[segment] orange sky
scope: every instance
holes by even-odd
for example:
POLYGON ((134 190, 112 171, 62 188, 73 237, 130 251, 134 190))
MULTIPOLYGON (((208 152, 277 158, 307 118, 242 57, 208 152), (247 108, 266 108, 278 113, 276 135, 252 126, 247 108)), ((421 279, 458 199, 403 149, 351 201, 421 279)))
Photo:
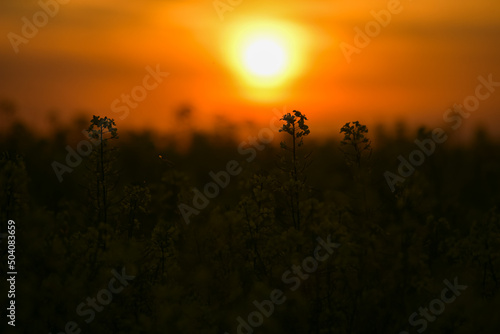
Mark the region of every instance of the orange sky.
MULTIPOLYGON (((397 120, 443 127, 443 113, 447 108, 474 93, 479 75, 491 75, 500 82, 500 2, 495 0, 456 1, 402 0, 400 13, 391 15, 391 22, 348 62, 341 51, 340 42, 354 45, 355 27, 361 28, 374 19, 369 12, 387 9, 389 1, 370 0, 314 1, 276 1, 244 0, 220 18, 211 1, 164 1, 160 0, 122 1, 72 0, 60 5, 59 11, 25 44, 19 44, 17 54, 8 36, 10 32, 21 35, 23 16, 31 20, 41 8, 37 0, 3 0, 0 6, 0 28, 4 37, 0 41, 0 99, 14 100, 24 119, 33 124, 43 122, 49 109, 59 110, 64 119, 69 119, 79 110, 116 118, 119 127, 148 126, 166 131, 175 125, 175 111, 185 105, 193 106, 197 128, 210 128, 217 114, 236 122, 253 120, 264 126, 273 116, 272 109, 285 107, 302 111, 309 117, 311 129, 319 134, 338 133, 340 126, 349 121, 358 120, 369 125, 378 122, 393 124, 397 120), (283 37, 289 48, 286 54, 292 65, 284 73, 284 81, 272 87, 259 87, 245 79, 245 69, 239 65, 239 45, 256 31, 263 35, 266 29, 283 37), (155 67, 170 74, 122 120, 110 110, 112 102, 142 83, 148 66, 155 67)), ((468 127, 482 122, 493 132, 500 123, 500 88, 464 123, 468 127)), ((234 0, 222 3, 239 3, 234 0)))

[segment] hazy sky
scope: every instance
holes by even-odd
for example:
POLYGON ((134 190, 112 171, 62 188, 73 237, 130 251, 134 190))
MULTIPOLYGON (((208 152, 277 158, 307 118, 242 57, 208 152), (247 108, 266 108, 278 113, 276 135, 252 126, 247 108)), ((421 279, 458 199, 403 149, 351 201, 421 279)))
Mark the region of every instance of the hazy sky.
MULTIPOLYGON (((120 126, 149 126, 161 129, 173 127, 175 110, 185 105, 192 106, 198 127, 208 128, 216 115, 222 115, 233 121, 253 120, 262 124, 273 117, 272 109, 286 107, 303 111, 310 119, 311 127, 321 133, 336 132, 347 121, 395 123, 399 119, 436 126, 443 126, 443 114, 447 108, 474 93, 480 75, 500 80, 500 2, 496 0, 401 0, 399 13, 391 14, 390 23, 373 34, 369 44, 352 54, 349 63, 340 48, 342 42, 355 46, 356 26, 364 32, 366 23, 374 20, 371 11, 387 10, 389 1, 332 0, 328 1, 271 1, 245 0, 233 7, 228 1, 218 2, 232 7, 220 17, 212 1, 112 0, 71 0, 59 5, 59 11, 44 25, 43 17, 37 34, 17 46, 17 54, 11 42, 12 33, 22 36, 23 16, 31 22, 41 9, 39 2, 30 0, 3 0, 0 5, 0 99, 14 100, 23 118, 33 123, 44 121, 49 110, 58 110, 66 120, 80 110, 92 114, 107 115, 117 119, 120 126), (282 48, 288 62, 280 75, 259 80, 250 78, 249 69, 243 65, 243 49, 253 39, 272 37, 282 48), (112 109, 112 103, 144 81, 148 66, 170 73, 157 87, 147 91, 147 97, 138 103, 123 120, 112 109)), ((499 124, 500 86, 467 121, 468 125, 483 123, 493 130, 499 124)))

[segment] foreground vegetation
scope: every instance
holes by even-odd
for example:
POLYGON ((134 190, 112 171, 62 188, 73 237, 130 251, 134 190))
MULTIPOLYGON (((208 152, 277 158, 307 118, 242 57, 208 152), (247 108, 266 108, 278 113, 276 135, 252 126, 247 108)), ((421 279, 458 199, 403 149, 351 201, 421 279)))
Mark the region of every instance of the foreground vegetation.
MULTIPOLYGON (((18 313, 16 332, 64 332, 68 322, 74 321, 84 333, 238 333, 239 317, 248 323, 250 314, 260 309, 254 304, 270 299, 274 290, 282 291, 284 296, 257 328, 242 326, 240 333, 397 333, 401 331, 439 333, 494 333, 500 326, 492 313, 500 307, 498 274, 500 269, 500 146, 480 131, 470 146, 443 145, 392 193, 383 175, 386 170, 397 170, 397 156, 414 150, 413 139, 427 136, 428 131, 422 128, 413 138, 393 137, 380 133, 375 136, 357 121, 341 128, 342 141, 312 142, 305 115, 295 112, 282 117, 281 145, 269 144, 250 162, 238 153, 238 141, 219 135, 194 134, 190 150, 180 154, 172 142, 161 142, 151 133, 121 134, 111 119, 94 117, 88 129, 92 138, 100 141, 60 184, 53 170, 53 161, 65 161, 65 145, 76 145, 69 130, 60 130, 48 139, 39 139, 20 123, 0 136, 0 197, 2 232, 8 219, 16 220, 18 272, 18 313), (193 206, 193 186, 203 193, 206 184, 214 181, 209 172, 223 171, 230 160, 237 160, 241 169, 201 211, 193 206), (79 314, 78 305, 96 297, 121 268, 134 277, 109 303, 95 309, 95 319, 79 314), (455 281, 468 287, 433 320, 418 314, 419 325, 410 325, 408 318, 440 296, 446 281, 455 281), (311 272, 283 275, 315 253, 319 238, 340 245, 311 272), (186 222, 181 203, 200 211, 186 222)), ((6 271, 6 248, 2 246, 2 269, 6 271)))

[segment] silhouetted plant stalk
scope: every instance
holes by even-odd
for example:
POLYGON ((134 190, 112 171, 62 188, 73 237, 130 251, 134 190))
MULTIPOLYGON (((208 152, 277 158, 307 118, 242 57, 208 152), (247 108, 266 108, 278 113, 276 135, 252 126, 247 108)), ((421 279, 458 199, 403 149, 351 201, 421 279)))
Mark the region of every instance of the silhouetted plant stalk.
POLYGON ((284 155, 281 162, 285 165, 279 168, 291 176, 291 184, 285 184, 283 189, 285 193, 289 195, 289 203, 291 210, 292 219, 294 227, 299 231, 301 227, 300 198, 301 191, 304 187, 305 179, 303 176, 304 171, 309 165, 308 159, 310 154, 306 155, 303 159, 302 165, 300 165, 300 159, 298 155, 298 150, 303 144, 303 137, 307 136, 310 132, 309 127, 304 123, 308 118, 299 111, 294 110, 293 115, 290 113, 285 114, 281 120, 285 121, 285 123, 279 131, 289 134, 292 138, 292 143, 290 147, 286 142, 281 142, 280 145, 283 150, 290 152, 291 158, 291 167, 287 165, 284 155))
POLYGON ((368 162, 364 166, 362 161, 367 161, 370 159, 372 151, 371 142, 366 136, 368 129, 365 125, 360 124, 358 120, 354 122, 348 122, 341 128, 340 133, 345 135, 341 142, 341 150, 344 155, 347 165, 352 167, 354 181, 361 187, 362 198, 364 207, 364 213, 367 214, 369 212, 366 193, 367 181, 363 176, 367 175, 370 172, 368 162), (363 170, 365 166, 367 174, 363 170))
POLYGON ((117 129, 114 120, 106 117, 102 118, 94 115, 90 123, 91 123, 87 131, 91 139, 99 140, 99 144, 89 157, 89 177, 92 181, 89 184, 95 183, 95 187, 89 186, 88 190, 91 201, 94 207, 95 221, 97 229, 97 246, 92 256, 91 263, 91 268, 96 265, 98 251, 106 249, 106 232, 109 228, 108 223, 108 211, 110 204, 110 192, 115 188, 111 181, 112 177, 116 174, 112 169, 113 157, 114 148, 108 148, 109 140, 118 138, 117 129))
POLYGON ((264 276, 268 276, 268 273, 266 265, 262 258, 258 245, 258 240, 257 236, 259 235, 259 223, 255 221, 255 232, 252 225, 252 221, 249 214, 247 207, 244 207, 245 219, 247 226, 248 230, 250 234, 251 242, 254 254, 253 255, 253 264, 254 270, 260 268, 264 276))
POLYGON ((266 253, 265 249, 262 249, 264 241, 269 239, 275 232, 272 226, 274 219, 274 214, 273 209, 274 200, 272 192, 270 188, 274 186, 274 179, 269 176, 264 176, 255 174, 248 182, 249 187, 253 190, 249 197, 244 197, 240 202, 238 207, 242 214, 247 227, 249 243, 253 251, 251 254, 254 271, 258 277, 265 277, 270 278, 269 260, 264 258, 262 252, 266 253))
POLYGON ((95 163, 96 181, 96 191, 95 195, 96 202, 98 223, 107 223, 108 203, 108 193, 110 189, 108 189, 107 180, 111 172, 110 168, 111 160, 111 150, 107 150, 108 140, 118 138, 117 129, 114 125, 116 125, 113 119, 109 119, 106 117, 102 118, 98 116, 94 116, 87 131, 91 138, 99 140, 97 155, 92 155, 90 160, 95 163), (109 134, 108 138, 105 137, 109 134))
POLYGON ((124 190, 125 196, 121 203, 121 207, 122 211, 126 214, 127 218, 127 225, 125 228, 127 231, 128 237, 131 238, 133 234, 135 229, 139 227, 139 222, 137 218, 139 214, 148 212, 147 208, 151 200, 150 190, 147 186, 139 185, 127 185, 124 190))
POLYGON ((344 133, 344 138, 340 142, 342 146, 351 148, 351 152, 347 149, 341 150, 344 154, 347 163, 351 166, 355 164, 357 168, 361 168, 363 156, 367 156, 368 159, 371 155, 372 150, 371 147, 371 141, 364 135, 368 133, 368 130, 366 126, 361 124, 357 121, 353 122, 348 122, 341 128, 340 133, 344 133))

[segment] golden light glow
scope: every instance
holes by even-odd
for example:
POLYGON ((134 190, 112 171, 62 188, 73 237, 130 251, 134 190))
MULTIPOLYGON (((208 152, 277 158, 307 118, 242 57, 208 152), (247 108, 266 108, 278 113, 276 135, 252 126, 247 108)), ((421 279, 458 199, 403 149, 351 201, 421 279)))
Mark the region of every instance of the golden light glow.
POLYGON ((307 48, 304 43, 307 39, 304 31, 295 25, 287 22, 271 21, 264 21, 260 19, 248 20, 228 27, 228 35, 221 51, 226 59, 228 64, 235 74, 250 88, 283 88, 301 73, 303 72, 307 48))
POLYGON ((285 51, 282 46, 278 42, 271 39, 264 38, 261 38, 251 41, 244 51, 244 64, 248 71, 257 76, 264 77, 271 77, 275 75, 279 75, 282 71, 286 69, 286 56, 285 51))

